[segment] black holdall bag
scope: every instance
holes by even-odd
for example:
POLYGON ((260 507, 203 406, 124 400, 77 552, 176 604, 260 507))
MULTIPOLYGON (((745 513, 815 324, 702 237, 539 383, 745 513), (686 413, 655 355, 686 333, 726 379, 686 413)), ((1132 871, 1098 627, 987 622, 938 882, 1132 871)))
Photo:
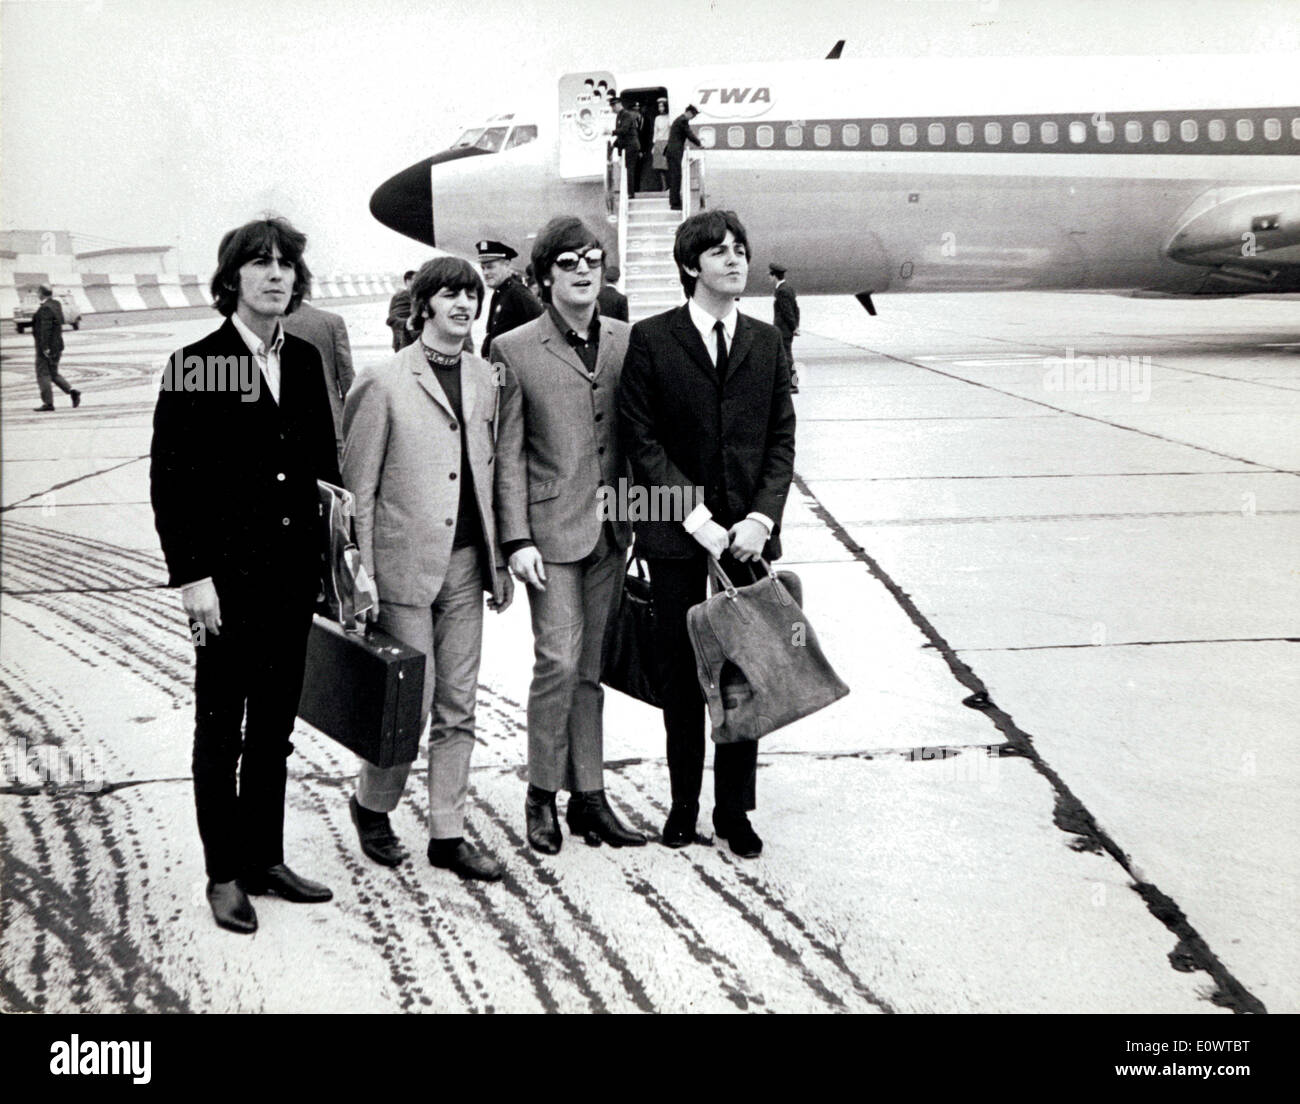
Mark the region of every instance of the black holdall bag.
POLYGON ((633 555, 623 579, 623 588, 619 605, 612 615, 606 635, 601 681, 606 685, 660 709, 659 689, 662 685, 662 670, 658 657, 654 635, 654 615, 651 599, 652 581, 644 561, 633 555))
POLYGON ((386 767, 414 761, 418 751, 425 662, 424 654, 382 631, 358 623, 358 615, 374 607, 374 591, 352 539, 353 500, 349 491, 320 481, 322 540, 322 594, 308 641, 304 681, 298 716, 375 766, 386 767))
POLYGON ((801 607, 802 586, 794 572, 775 572, 766 561, 759 560, 766 574, 758 582, 736 588, 717 560, 711 557, 708 565, 718 588, 710 598, 687 611, 688 629, 696 657, 698 677, 708 708, 713 740, 719 744, 754 740, 819 710, 848 694, 849 689, 829 664, 801 607))

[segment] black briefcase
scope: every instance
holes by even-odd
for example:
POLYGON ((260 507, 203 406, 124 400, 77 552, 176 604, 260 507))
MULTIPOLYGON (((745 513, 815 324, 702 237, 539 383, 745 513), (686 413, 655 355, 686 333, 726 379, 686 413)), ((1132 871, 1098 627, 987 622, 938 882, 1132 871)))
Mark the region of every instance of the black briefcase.
POLYGON ((384 768, 414 761, 418 751, 425 662, 424 654, 374 627, 365 633, 344 631, 338 623, 316 615, 309 637, 303 689, 297 713, 303 720, 374 765, 384 768))
POLYGON ((657 708, 663 707, 658 698, 663 676, 655 639, 654 616, 651 594, 652 583, 645 562, 633 556, 628 571, 624 574, 621 601, 611 617, 604 643, 602 683, 657 708))

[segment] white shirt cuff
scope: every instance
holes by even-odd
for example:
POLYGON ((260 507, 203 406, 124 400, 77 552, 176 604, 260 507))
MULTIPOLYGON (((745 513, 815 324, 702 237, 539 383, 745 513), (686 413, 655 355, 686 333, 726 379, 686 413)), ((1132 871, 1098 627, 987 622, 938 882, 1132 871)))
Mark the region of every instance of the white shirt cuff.
POLYGON ((685 530, 688 534, 692 535, 701 528, 704 524, 712 519, 712 514, 705 504, 701 502, 695 506, 682 523, 685 530))
POLYGON ((187 593, 193 588, 203 584, 208 584, 212 582, 212 577, 205 577, 205 578, 193 581, 182 585, 180 589, 183 595, 187 593))
POLYGON ((774 522, 764 514, 755 511, 748 514, 746 520, 755 520, 765 527, 769 538, 774 528, 774 522))

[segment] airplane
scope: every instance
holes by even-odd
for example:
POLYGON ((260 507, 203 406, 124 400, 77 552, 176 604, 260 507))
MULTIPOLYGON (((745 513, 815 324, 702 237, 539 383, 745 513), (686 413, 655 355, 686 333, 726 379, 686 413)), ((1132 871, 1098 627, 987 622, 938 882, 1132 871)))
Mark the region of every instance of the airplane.
MULTIPOLYGON (((878 293, 1082 289, 1184 297, 1296 292, 1300 285, 1300 55, 843 59, 839 42, 826 59, 710 66, 629 73, 595 71, 561 76, 555 109, 494 117, 466 131, 455 143, 389 178, 372 193, 371 212, 384 225, 429 246, 473 256, 473 241, 486 238, 526 244, 554 214, 576 214, 594 227, 617 222, 644 201, 620 205, 618 161, 606 161, 610 115, 602 111, 601 84, 640 104, 667 97, 670 118, 696 104, 693 126, 704 147, 687 161, 689 205, 736 210, 753 238, 756 259, 779 261, 805 294, 854 294, 871 313, 878 293)), ((764 289, 765 266, 751 263, 749 293, 764 289)))

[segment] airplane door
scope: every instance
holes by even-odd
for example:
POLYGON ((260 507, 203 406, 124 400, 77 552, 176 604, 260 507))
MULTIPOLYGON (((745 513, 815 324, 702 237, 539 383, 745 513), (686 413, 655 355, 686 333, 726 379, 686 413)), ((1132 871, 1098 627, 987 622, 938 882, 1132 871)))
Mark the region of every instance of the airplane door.
POLYGON ((613 130, 614 117, 608 106, 606 93, 618 90, 613 74, 606 71, 592 71, 565 75, 560 78, 558 90, 559 132, 559 171, 562 178, 567 180, 604 179, 608 142, 613 130))

